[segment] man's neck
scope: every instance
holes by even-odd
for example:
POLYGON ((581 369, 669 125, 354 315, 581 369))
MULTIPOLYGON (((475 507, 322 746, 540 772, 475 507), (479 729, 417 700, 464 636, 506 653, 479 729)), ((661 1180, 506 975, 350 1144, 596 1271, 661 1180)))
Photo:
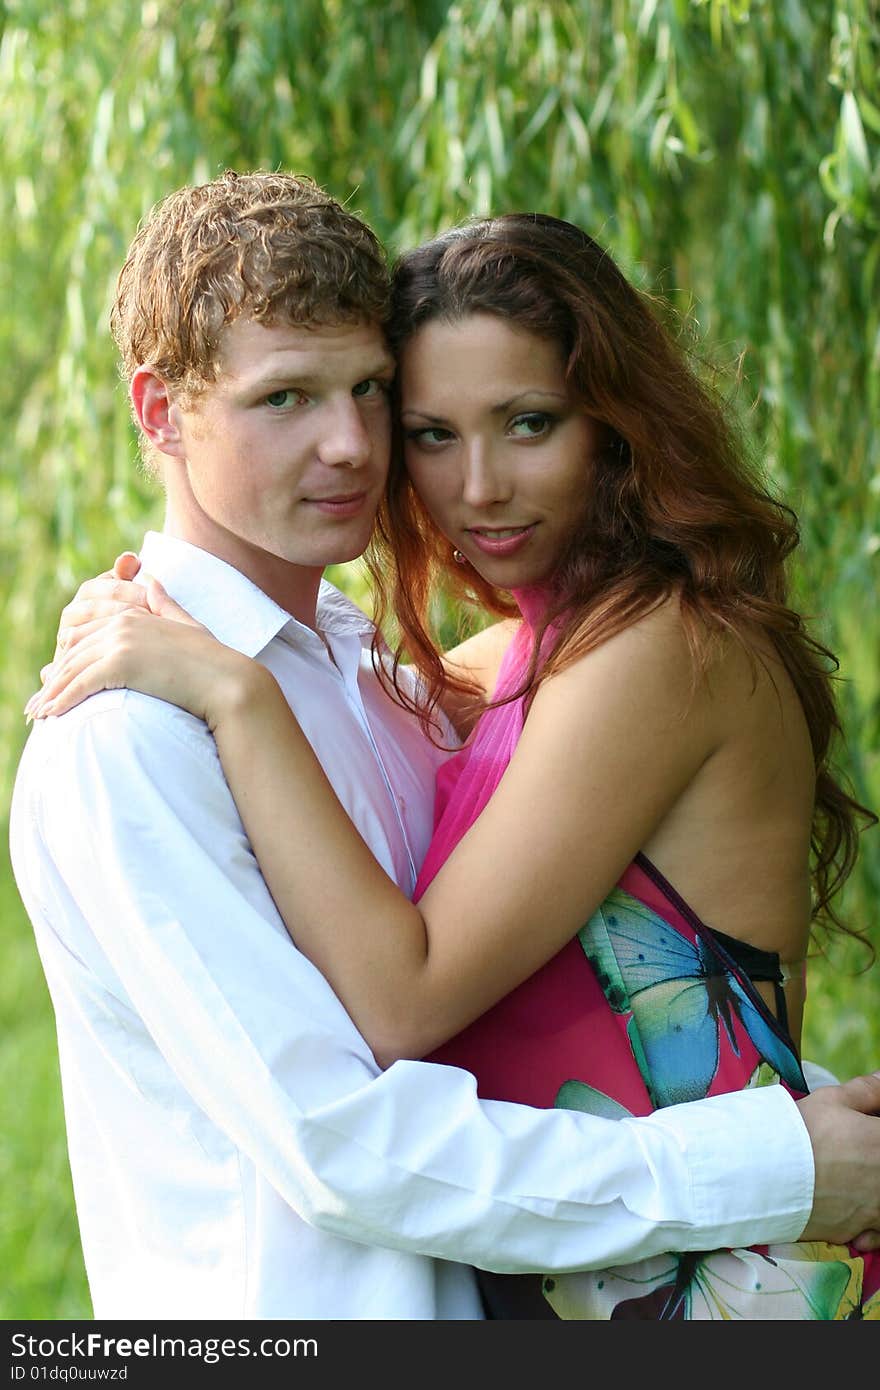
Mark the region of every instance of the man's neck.
POLYGON ((247 542, 204 518, 198 519, 183 516, 169 505, 167 509, 163 529, 164 533, 204 550, 229 564, 243 574, 277 604, 300 622, 312 629, 316 627, 317 596, 322 576, 322 569, 296 565, 247 542))

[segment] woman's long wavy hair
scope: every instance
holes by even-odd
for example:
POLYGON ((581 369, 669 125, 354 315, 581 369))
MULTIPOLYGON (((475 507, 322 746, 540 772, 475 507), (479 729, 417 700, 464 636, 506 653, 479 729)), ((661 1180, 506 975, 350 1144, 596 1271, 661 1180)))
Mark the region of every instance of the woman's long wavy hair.
MULTIPOLYGON (((769 639, 798 693, 809 729, 817 774, 811 845, 814 915, 847 931, 830 904, 855 863, 860 822, 876 819, 844 789, 828 761, 835 736, 842 732, 831 682, 838 663, 787 604, 786 562, 799 540, 795 515, 768 492, 751 464, 723 401, 692 371, 686 352, 602 248, 572 224, 539 214, 512 214, 459 226, 402 257, 395 267, 389 339, 396 354, 430 320, 455 322, 473 313, 489 313, 557 344, 562 349, 569 387, 593 418, 605 425, 605 444, 585 477, 585 518, 554 575, 553 594, 523 684, 513 697, 533 698, 538 685, 678 592, 697 679, 709 662, 714 642, 727 633, 741 642, 755 663, 769 639), (560 630, 549 657, 539 660, 543 631, 555 621, 560 630)), ((478 602, 499 616, 517 613, 510 595, 489 585, 471 567, 454 564, 452 545, 433 523, 409 482, 398 432, 389 483, 368 561, 376 586, 379 627, 391 609, 400 632, 386 678, 398 700, 416 709, 398 676, 403 653, 422 671, 427 701, 418 711, 427 722, 446 688, 467 689, 445 674, 432 633, 431 606, 438 584, 455 598, 478 602)))

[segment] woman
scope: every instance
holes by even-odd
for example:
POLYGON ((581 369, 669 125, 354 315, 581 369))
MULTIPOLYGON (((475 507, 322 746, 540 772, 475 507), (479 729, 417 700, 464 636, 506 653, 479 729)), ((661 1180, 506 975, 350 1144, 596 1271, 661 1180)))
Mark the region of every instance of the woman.
MULTIPOLYGON (((58 712, 102 686, 127 684, 182 705, 208 722, 262 871, 297 943, 328 977, 381 1062, 427 1055, 470 1068, 484 1096, 625 1114, 771 1079, 805 1092, 798 1052, 810 916, 832 916, 831 899, 853 863, 860 810, 833 778, 826 757, 837 722, 828 672, 829 656, 786 605, 784 564, 797 539, 793 518, 750 477, 722 410, 691 372, 681 352, 604 251, 575 227, 547 217, 516 215, 464 226, 404 257, 397 270, 391 339, 399 358, 400 455, 392 472, 372 564, 378 583, 389 566, 401 643, 385 670, 390 691, 404 649, 424 673, 426 722, 441 698, 470 740, 441 770, 435 835, 411 904, 376 864, 344 815, 269 672, 215 642, 158 594, 159 606, 181 620, 138 622, 120 646, 102 623, 85 623, 31 712, 58 712), (427 612, 437 576, 507 619, 442 661, 430 640, 427 612)), ((544 1283, 485 1276, 484 1293, 498 1316, 877 1317, 878 1261, 832 1246, 795 1246, 664 1259, 544 1283)))

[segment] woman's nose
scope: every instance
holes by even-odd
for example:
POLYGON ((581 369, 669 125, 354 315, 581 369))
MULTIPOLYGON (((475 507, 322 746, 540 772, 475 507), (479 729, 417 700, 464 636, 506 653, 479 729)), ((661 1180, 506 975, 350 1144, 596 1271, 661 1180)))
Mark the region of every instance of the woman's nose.
POLYGON ((511 494, 510 474, 499 458, 481 440, 467 447, 464 457, 462 491, 463 500, 470 506, 481 507, 508 500, 511 494))

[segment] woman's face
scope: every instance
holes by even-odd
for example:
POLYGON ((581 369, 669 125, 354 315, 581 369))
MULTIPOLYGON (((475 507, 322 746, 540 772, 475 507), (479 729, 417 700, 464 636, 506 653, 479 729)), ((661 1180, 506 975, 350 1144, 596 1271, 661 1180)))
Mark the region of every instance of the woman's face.
POLYGON ((505 589, 524 587, 550 579, 585 513, 592 470, 591 461, 599 446, 602 427, 573 399, 566 385, 562 353, 555 343, 490 314, 477 313, 455 322, 431 321, 407 342, 400 358, 401 410, 407 470, 419 495, 437 526, 487 581, 505 589))

